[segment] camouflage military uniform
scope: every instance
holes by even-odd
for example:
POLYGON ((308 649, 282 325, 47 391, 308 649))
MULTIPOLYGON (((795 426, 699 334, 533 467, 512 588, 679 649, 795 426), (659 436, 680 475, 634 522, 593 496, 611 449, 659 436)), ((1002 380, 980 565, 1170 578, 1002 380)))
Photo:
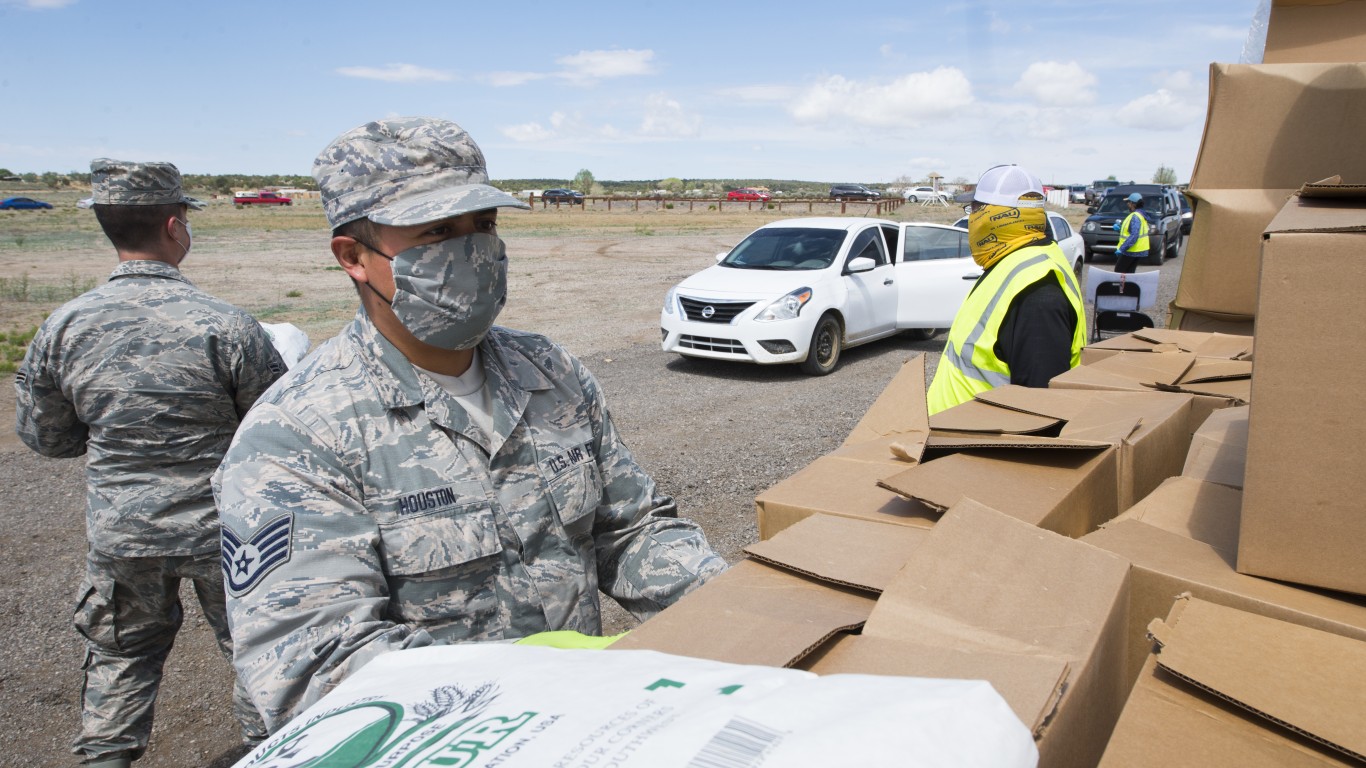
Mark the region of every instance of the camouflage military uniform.
MULTIPOLYGON (((219 564, 219 532, 209 480, 244 413, 285 368, 259 325, 248 314, 195 288, 173 265, 154 260, 123 261, 107 283, 58 308, 39 329, 16 376, 18 436, 32 449, 51 458, 87 456, 87 572, 79 594, 74 623, 87 642, 81 735, 75 749, 89 758, 118 753, 138 756, 147 744, 162 667, 182 620, 179 579, 191 579, 221 648, 230 659, 231 650, 219 564)), ((247 738, 265 735, 260 720, 239 686, 236 704, 247 738)))
POLYGON ((451 642, 511 639, 559 628, 601 634, 599 587, 640 618, 649 617, 725 566, 694 523, 676 518, 676 507, 637 465, 616 432, 595 379, 574 357, 542 336, 495 327, 478 346, 487 381, 494 394, 494 433, 486 435, 438 384, 418 372, 377 330, 362 310, 349 328, 290 373, 250 412, 214 480, 222 517, 228 602, 239 672, 272 731, 372 658, 390 650, 451 642))

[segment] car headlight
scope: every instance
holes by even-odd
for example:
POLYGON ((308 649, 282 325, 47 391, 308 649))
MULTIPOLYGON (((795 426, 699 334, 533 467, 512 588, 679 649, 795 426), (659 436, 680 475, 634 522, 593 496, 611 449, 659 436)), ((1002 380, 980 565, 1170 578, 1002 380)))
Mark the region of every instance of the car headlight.
POLYGON ((801 287, 787 294, 771 303, 758 313, 754 320, 761 322, 768 322, 794 319, 799 316, 801 309, 812 298, 812 290, 808 287, 801 287))
POLYGON ((672 315, 674 314, 674 306, 676 302, 676 288, 670 288, 666 294, 664 302, 664 310, 667 314, 672 315))
POLYGON ((1096 223, 1093 221, 1086 221, 1083 226, 1083 232, 1094 232, 1096 229, 1096 223))

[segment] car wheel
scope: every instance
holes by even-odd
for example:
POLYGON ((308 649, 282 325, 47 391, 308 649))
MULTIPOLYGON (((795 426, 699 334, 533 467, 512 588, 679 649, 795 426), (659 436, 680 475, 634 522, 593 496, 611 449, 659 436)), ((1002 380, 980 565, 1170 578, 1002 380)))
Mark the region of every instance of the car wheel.
POLYGON ((1172 238, 1166 252, 1165 258, 1170 259, 1175 258, 1179 255, 1179 251, 1181 236, 1177 235, 1176 237, 1172 238))
POLYGON ((800 365, 804 372, 813 376, 822 376, 831 373, 838 365, 842 349, 842 330, 838 320, 833 314, 826 314, 821 318, 812 334, 807 357, 800 365))
POLYGON ((1150 249, 1146 263, 1151 266, 1161 266, 1164 260, 1164 256, 1167 247, 1165 242, 1162 242, 1158 248, 1150 249))
POLYGON ((908 198, 907 197, 908 202, 914 203, 918 203, 919 202, 918 197, 917 197, 913 195, 908 198))
POLYGON ((926 328, 917 328, 915 329, 909 329, 905 331, 907 337, 914 341, 927 341, 931 339, 937 334, 943 331, 942 329, 926 328))

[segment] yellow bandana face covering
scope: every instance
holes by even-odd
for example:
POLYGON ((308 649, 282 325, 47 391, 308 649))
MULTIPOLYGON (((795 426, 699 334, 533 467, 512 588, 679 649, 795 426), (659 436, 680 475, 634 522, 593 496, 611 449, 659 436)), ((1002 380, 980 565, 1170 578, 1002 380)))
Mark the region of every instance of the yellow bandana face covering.
POLYGON ((1047 236, 1046 211, 1042 208, 1020 208, 978 203, 977 209, 970 214, 968 226, 971 251, 974 262, 984 269, 991 267, 1003 257, 1026 244, 1047 236))

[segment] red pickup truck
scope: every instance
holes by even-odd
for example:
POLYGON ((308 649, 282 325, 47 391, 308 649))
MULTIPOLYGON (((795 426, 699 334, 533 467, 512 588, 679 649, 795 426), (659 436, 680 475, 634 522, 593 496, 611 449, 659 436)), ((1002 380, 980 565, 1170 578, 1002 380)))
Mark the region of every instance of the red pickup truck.
POLYGON ((233 202, 236 207, 240 208, 246 205, 292 205, 292 198, 282 196, 275 192, 265 191, 257 192, 235 192, 233 202))

